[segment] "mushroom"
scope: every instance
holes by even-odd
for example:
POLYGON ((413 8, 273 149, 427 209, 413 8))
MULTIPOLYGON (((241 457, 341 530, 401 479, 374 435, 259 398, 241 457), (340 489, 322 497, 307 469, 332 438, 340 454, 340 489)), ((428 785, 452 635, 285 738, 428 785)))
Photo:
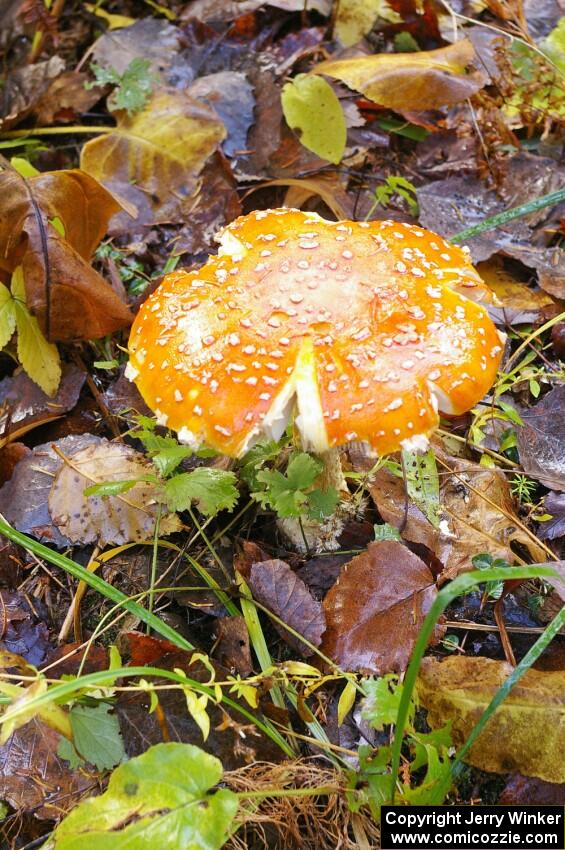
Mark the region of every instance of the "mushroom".
POLYGON ((160 423, 177 431, 179 440, 196 448, 204 444, 233 457, 241 456, 262 436, 279 439, 292 413, 304 448, 325 457, 328 464, 337 447, 352 441, 366 441, 380 455, 403 449, 424 449, 442 414, 460 414, 471 408, 491 387, 502 355, 503 339, 479 302, 489 300, 490 292, 471 264, 468 252, 419 227, 394 221, 328 222, 316 214, 290 209, 258 211, 234 220, 219 236, 220 249, 200 270, 170 273, 139 310, 130 335, 128 372, 160 423))

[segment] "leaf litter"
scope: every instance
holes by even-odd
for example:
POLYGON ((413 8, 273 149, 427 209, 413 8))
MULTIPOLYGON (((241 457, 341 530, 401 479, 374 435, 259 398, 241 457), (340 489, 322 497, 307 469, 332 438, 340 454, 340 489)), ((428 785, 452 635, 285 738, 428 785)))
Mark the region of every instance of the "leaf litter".
MULTIPOLYGON (((524 2, 524 17, 540 54, 523 48, 513 10, 492 5, 489 18, 501 36, 458 17, 459 39, 452 44, 452 18, 428 3, 346 0, 331 19, 329 2, 197 2, 184 9, 147 7, 138 20, 99 8, 70 20, 66 11, 38 19, 40 52, 27 63, 21 19, 10 17, 0 45, 8 58, 0 141, 9 160, 3 162, 0 323, 5 350, 0 361, 3 437, 0 513, 15 526, 96 569, 96 548, 122 547, 98 571, 111 586, 136 596, 150 591, 148 606, 204 653, 198 662, 157 637, 131 634, 138 621, 107 626, 129 665, 149 665, 215 683, 254 715, 311 736, 318 726, 334 743, 357 750, 360 736, 370 743, 370 757, 359 750, 358 778, 370 790, 352 824, 343 793, 340 840, 357 847, 359 823, 369 824, 380 782, 389 783, 388 731, 395 712, 362 719, 352 682, 323 667, 286 625, 345 669, 380 677, 405 671, 426 611, 442 587, 480 562, 508 565, 563 557, 563 514, 559 444, 563 377, 560 313, 563 299, 562 204, 516 219, 467 241, 496 297, 487 309, 509 336, 509 351, 529 335, 530 360, 468 416, 443 420, 443 443, 434 442, 438 482, 415 489, 410 464, 404 483, 398 458, 359 461, 352 446, 344 462, 355 510, 331 535, 337 553, 310 551, 295 517, 275 516, 315 502, 313 481, 293 490, 284 469, 294 447, 290 435, 255 464, 251 478, 224 459, 191 458, 162 427, 151 431, 160 456, 136 438, 149 412, 124 375, 123 334, 139 302, 167 270, 204 263, 217 230, 243 212, 285 204, 341 218, 415 220, 449 236, 499 211, 563 187, 559 137, 559 93, 541 63, 541 53, 562 64, 556 4, 524 2), (245 576, 260 613, 254 618, 238 597, 236 572, 245 576), (275 499, 248 499, 262 483, 275 499), (92 136, 73 133, 78 118, 94 130, 92 136), (74 426, 91 433, 63 437, 74 426), (15 358, 31 373, 12 371, 15 358), (14 295, 21 301, 16 329, 14 295)), ((18 815, 32 811, 52 825, 82 794, 99 788, 122 753, 142 758, 165 740, 206 750, 237 769, 259 757, 271 763, 265 782, 281 783, 275 767, 282 751, 240 715, 160 678, 125 678, 117 690, 111 680, 46 714, 49 722, 75 723, 73 745, 36 715, 1 747, 3 796, 18 815), (89 726, 111 743, 103 752, 89 726)), ((510 671, 491 617, 499 587, 490 583, 449 607, 420 673, 420 703, 436 738, 407 738, 400 788, 410 801, 429 803, 446 769, 448 746, 459 744, 510 671), (453 721, 453 741, 440 727, 453 721)), ((501 798, 560 800, 559 730, 562 665, 558 636, 542 667, 528 672, 495 714, 468 758, 486 788, 486 770, 512 775, 501 798)), ((3 600, 9 616, 3 642, 56 677, 79 669, 53 656, 43 659, 77 586, 57 568, 9 547, 0 561, 3 600)), ((539 628, 563 606, 562 584, 525 583, 502 595, 500 610, 518 659, 533 644, 532 623, 539 628)), ((90 589, 73 625, 93 639, 82 673, 120 663, 115 650, 97 666, 102 615, 110 606, 90 589)), ((289 846, 319 847, 328 835, 291 807, 286 810, 289 846)), ((395 679, 377 678, 374 690, 394 703, 395 679)), ((307 782, 304 770, 286 761, 284 783, 307 782)), ((75 839, 73 820, 55 832, 56 846, 75 839)), ((74 809, 81 830, 88 828, 88 806, 74 809)), ((259 804, 267 819, 281 801, 259 804)), ((38 677, 29 694, 45 687, 38 677)))

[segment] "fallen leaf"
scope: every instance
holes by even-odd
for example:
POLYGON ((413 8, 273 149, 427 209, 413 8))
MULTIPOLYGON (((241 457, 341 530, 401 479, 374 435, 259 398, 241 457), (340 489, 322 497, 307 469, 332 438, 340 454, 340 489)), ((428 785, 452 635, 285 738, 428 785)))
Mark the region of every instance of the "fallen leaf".
POLYGON ((25 179, 14 171, 0 171, 0 272, 10 276, 19 265, 23 267, 27 306, 38 321, 43 334, 51 341, 66 341, 98 338, 120 329, 131 322, 131 315, 127 306, 89 263, 90 257, 106 231, 110 217, 120 208, 115 199, 93 178, 81 171, 72 170, 47 172, 25 179), (59 226, 55 227, 52 221, 59 221, 59 226))
POLYGON ((95 87, 89 90, 84 87, 89 78, 86 73, 75 71, 65 71, 53 80, 46 91, 35 106, 33 111, 39 126, 48 126, 54 123, 69 123, 89 110, 101 98, 102 90, 95 87))
POLYGON ((551 519, 541 522, 538 531, 538 536, 543 540, 553 540, 565 535, 565 493, 561 492, 551 492, 545 496, 544 503, 544 513, 551 514, 551 519))
POLYGON ((565 386, 557 386, 535 405, 522 413, 523 426, 517 426, 518 448, 521 465, 528 475, 538 480, 547 487, 554 490, 565 491, 565 456, 563 450, 565 435, 565 419, 563 415, 565 408, 565 386))
POLYGON ((248 131, 253 122, 253 115, 255 103, 253 88, 244 74, 232 71, 222 71, 198 78, 189 88, 187 92, 189 96, 202 101, 215 110, 225 126, 227 135, 222 144, 222 149, 227 156, 231 157, 246 149, 248 131))
POLYGON ((132 115, 123 111, 116 113, 117 127, 111 132, 88 141, 81 150, 81 167, 120 198, 134 205, 138 211, 135 223, 124 213, 117 215, 110 224, 111 234, 122 233, 157 223, 182 222, 199 188, 198 176, 206 162, 226 136, 224 125, 214 111, 204 104, 181 91, 160 90, 155 92, 144 109, 132 115))
POLYGON ((62 372, 62 378, 56 396, 49 398, 21 369, 14 376, 0 380, 0 435, 11 440, 18 439, 27 432, 52 420, 62 416, 73 408, 77 402, 86 377, 83 371, 71 364, 64 364, 62 372))
MULTIPOLYGON (((203 742, 200 730, 188 712, 185 694, 177 689, 158 691, 163 726, 160 726, 157 712, 149 713, 149 695, 142 693, 120 693, 116 709, 127 753, 130 758, 144 752, 150 745, 163 741, 163 728, 169 740, 194 744, 220 758, 226 770, 235 769, 256 760, 279 762, 284 754, 272 741, 241 715, 224 704, 219 709, 212 700, 208 704, 211 725, 209 737, 203 742)), ((210 681, 210 670, 199 661, 190 664, 192 653, 180 651, 166 641, 131 631, 127 636, 133 666, 149 665, 167 670, 181 669, 193 680, 205 683, 210 681)), ((213 662, 218 681, 225 680, 230 671, 213 662)), ((146 676, 147 680, 157 684, 166 684, 167 680, 146 676)))
POLYGON ((93 45, 91 55, 94 62, 107 68, 113 68, 121 76, 133 60, 140 57, 149 60, 152 74, 159 74, 167 70, 180 47, 182 33, 178 28, 161 18, 147 17, 119 29, 107 31, 93 45))
POLYGON ((247 153, 238 155, 234 161, 233 166, 239 179, 270 176, 269 165, 272 156, 279 146, 281 137, 281 126, 283 117, 280 94, 280 86, 277 81, 275 74, 267 69, 256 69, 248 72, 247 77, 254 88, 255 96, 255 106, 254 121, 249 130, 247 141, 247 153))
POLYGON ((133 417, 139 414, 151 416, 152 413, 143 400, 135 384, 124 377, 124 367, 121 367, 118 377, 113 381, 109 385, 102 396, 104 403, 108 408, 111 414, 115 416, 124 416, 129 425, 133 421, 133 417))
MULTIPOLYGON (((303 581, 297 576, 286 562, 276 559, 252 563, 248 580, 253 597, 272 612, 282 621, 308 640, 313 646, 319 646, 326 626, 322 605, 313 598, 303 581)), ((305 657, 312 655, 311 649, 277 622, 272 620, 273 627, 291 647, 305 657)))
POLYGON ((56 820, 73 807, 86 792, 94 792, 98 787, 99 778, 97 774, 83 770, 70 769, 68 763, 58 757, 57 750, 61 735, 35 717, 24 726, 16 730, 4 745, 0 746, 0 797, 8 802, 16 811, 33 813, 35 817, 44 820, 56 820))
MULTIPOLYGON (((136 480, 148 475, 155 476, 155 469, 143 454, 124 444, 104 440, 73 454, 69 461, 62 464, 55 477, 49 496, 48 504, 53 521, 63 535, 73 542, 83 544, 94 543, 102 547, 109 544, 120 545, 129 542, 150 540, 154 534, 158 511, 157 498, 159 484, 140 481, 122 494, 85 496, 84 491, 91 486, 104 483, 136 480)), ((168 513, 163 506, 159 522, 159 534, 165 536, 181 529, 181 524, 176 515, 168 513)))
POLYGON ((34 666, 39 666, 44 660, 49 647, 49 631, 44 619, 40 618, 40 613, 46 617, 47 613, 41 602, 35 598, 33 609, 24 593, 1 590, 0 595, 0 606, 2 626, 1 645, 10 652, 20 656, 34 666))
POLYGON ((515 274, 505 268, 500 257, 495 257, 488 261, 480 263, 476 267, 481 277, 496 296, 496 302, 485 305, 492 320, 498 324, 507 325, 527 324, 546 321, 550 316, 551 308, 558 309, 550 295, 537 287, 533 288, 528 286, 527 282, 518 280, 515 274))
MULTIPOLYGON (((342 669, 372 675, 403 671, 406 667, 426 614, 437 594, 432 574, 424 562, 401 544, 393 541, 370 543, 365 552, 353 559, 342 568, 337 582, 324 599, 323 607, 327 623, 327 629, 323 637, 321 650, 335 661, 342 669)), ((432 642, 437 642, 444 630, 438 626, 432 642)))
POLYGON ((509 778, 497 804, 506 806, 515 805, 565 805, 565 783, 557 784, 546 782, 540 779, 514 774, 509 778))
POLYGON ((21 442, 11 442, 4 446, 0 450, 0 486, 2 485, 12 477, 16 465, 25 457, 31 454, 31 450, 21 442))
POLYGON ((0 129, 4 131, 18 124, 33 112, 34 108, 49 88, 51 84, 65 69, 65 62, 60 56, 53 56, 49 60, 32 64, 27 64, 9 73, 4 80, 0 96, 0 129))
POLYGON ((251 656, 249 635, 245 619, 241 616, 220 617, 217 621, 217 641, 215 655, 225 667, 245 678, 253 672, 253 666, 251 656))
POLYGON ((55 474, 63 462, 53 449, 53 445, 57 446, 65 456, 72 457, 73 453, 89 445, 99 443, 101 439, 88 433, 83 435, 66 437, 53 444, 49 443, 39 445, 34 448, 31 454, 25 457, 18 463, 10 480, 0 488, 0 512, 10 524, 20 531, 62 549, 71 545, 71 541, 64 537, 53 523, 48 507, 48 498, 55 474))
MULTIPOLYGON (((453 177, 428 183, 417 190, 421 225, 448 238, 457 233, 511 207, 531 201, 545 194, 559 190, 565 186, 565 170, 552 159, 521 153, 507 160, 496 192, 475 176, 453 177)), ((546 209, 521 217, 466 241, 475 263, 489 259, 494 253, 503 253, 538 271, 540 287, 556 298, 565 298, 565 256, 560 247, 549 245, 565 205, 561 204, 550 211, 546 209)))
POLYGON ((377 18, 385 19, 391 23, 400 23, 403 19, 389 4, 386 0, 340 0, 335 19, 335 34, 342 44, 346 47, 354 45, 370 32, 377 18))
POLYGON ((483 87, 485 79, 478 71, 465 71, 474 59, 474 49, 469 39, 463 39, 453 44, 431 51, 389 54, 382 53, 345 59, 330 59, 315 66, 310 73, 327 75, 340 80, 351 88, 384 107, 398 111, 435 109, 456 104, 470 97, 483 87))
POLYGON ((298 136, 302 144, 318 156, 335 164, 340 162, 344 154, 347 134, 345 119, 340 103, 331 86, 322 78, 301 73, 282 87, 281 101, 285 118, 288 125, 298 136))
MULTIPOLYGON (((499 773, 517 772, 553 783, 565 783, 565 764, 563 760, 563 731, 565 723, 565 671, 540 671, 528 669, 493 715, 466 757, 467 762, 485 771, 499 773)), ((433 729, 444 726, 447 720, 453 720, 452 732, 454 743, 459 746, 463 743, 495 694, 514 669, 505 662, 479 657, 475 658, 458 655, 447 658, 442 662, 430 657, 423 659, 417 685, 418 700, 428 711, 427 721, 433 729)))
POLYGON ((488 553, 494 558, 502 558, 512 564, 516 559, 511 545, 517 543, 529 551, 534 563, 547 560, 545 552, 537 543, 534 535, 528 535, 523 529, 516 515, 514 502, 506 475, 499 469, 485 467, 462 459, 443 456, 444 466, 440 465, 440 471, 443 475, 440 496, 442 508, 448 517, 449 536, 443 537, 436 553, 445 566, 441 576, 442 582, 452 579, 462 572, 473 569, 472 558, 475 554, 488 553), (451 474, 445 474, 446 468, 451 474))

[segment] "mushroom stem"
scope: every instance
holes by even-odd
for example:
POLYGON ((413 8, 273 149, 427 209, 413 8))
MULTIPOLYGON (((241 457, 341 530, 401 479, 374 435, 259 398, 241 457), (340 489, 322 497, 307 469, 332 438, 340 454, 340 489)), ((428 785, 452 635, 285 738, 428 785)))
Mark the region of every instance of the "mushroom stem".
POLYGON ((349 494, 346 480, 342 469, 339 448, 331 448, 326 451, 315 456, 323 463, 323 468, 316 482, 317 486, 322 490, 326 491, 332 487, 341 495, 349 494))

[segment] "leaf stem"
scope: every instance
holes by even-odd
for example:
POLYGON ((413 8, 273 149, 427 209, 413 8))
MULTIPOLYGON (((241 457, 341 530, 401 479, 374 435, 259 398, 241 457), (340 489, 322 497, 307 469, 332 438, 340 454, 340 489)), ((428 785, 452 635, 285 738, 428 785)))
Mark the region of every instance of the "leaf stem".
POLYGON ((67 125, 67 126, 32 128, 24 130, 13 130, 0 133, 0 138, 4 139, 19 138, 24 138, 36 136, 54 135, 93 134, 106 134, 115 131, 116 127, 93 126, 81 125, 67 125))

